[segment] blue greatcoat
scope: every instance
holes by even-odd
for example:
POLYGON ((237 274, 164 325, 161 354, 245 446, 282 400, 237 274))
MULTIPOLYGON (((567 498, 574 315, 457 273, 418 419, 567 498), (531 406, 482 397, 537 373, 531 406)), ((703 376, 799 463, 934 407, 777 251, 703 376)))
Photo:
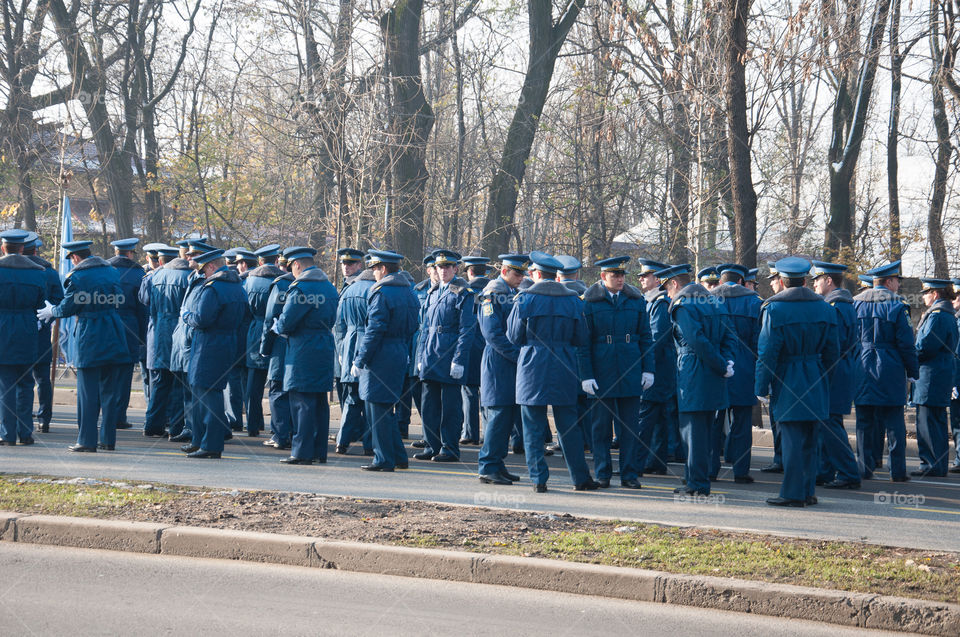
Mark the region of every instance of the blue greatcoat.
POLYGON ((727 380, 723 376, 727 367, 727 361, 732 359, 736 345, 723 304, 700 284, 690 283, 683 287, 672 301, 669 310, 674 326, 674 334, 678 357, 677 368, 678 408, 680 412, 714 411, 728 408, 727 380))
POLYGON ((182 311, 184 320, 193 330, 188 377, 190 386, 218 390, 225 389, 229 370, 235 366, 243 351, 240 339, 240 326, 249 320, 249 310, 246 296, 237 273, 224 266, 208 277, 200 287, 195 305, 182 311))
POLYGON ((333 386, 334 342, 332 330, 335 324, 338 298, 336 289, 322 270, 314 266, 307 269, 288 288, 284 305, 278 323, 278 332, 287 338, 287 350, 285 356, 284 391, 295 391, 303 393, 318 393, 331 391, 333 386))
MULTIPOLYGON (((43 267, 46 280, 46 300, 56 306, 62 301, 64 294, 59 274, 50 262, 36 255, 30 255, 26 257, 39 266, 43 267)), ((41 365, 48 364, 52 362, 52 351, 51 332, 52 328, 50 323, 44 323, 38 334, 38 350, 36 362, 41 365)))
POLYGON ((273 264, 264 264, 248 272, 243 284, 247 297, 252 317, 245 336, 245 345, 246 349, 245 366, 254 369, 269 369, 269 358, 260 356, 260 348, 264 327, 266 309, 273 281, 285 273, 279 267, 273 264))
POLYGON ((832 370, 829 371, 830 379, 830 414, 846 414, 850 413, 856 387, 856 381, 859 371, 860 344, 857 333, 857 322, 856 313, 853 307, 853 297, 849 291, 841 288, 831 292, 824 297, 825 302, 834 308, 837 314, 837 325, 839 357, 832 370))
POLYGON ((734 364, 734 376, 727 380, 728 397, 730 406, 751 406, 757 403, 753 390, 755 382, 757 351, 757 345, 760 329, 760 311, 763 301, 759 295, 743 286, 735 283, 725 282, 711 292, 721 299, 727 311, 731 328, 735 337, 734 364))
POLYGON ((670 300, 665 291, 654 289, 645 294, 650 325, 651 337, 653 343, 655 367, 655 382, 653 386, 643 392, 642 398, 647 401, 656 402, 665 402, 675 396, 677 387, 677 362, 676 347, 673 335, 673 327, 669 312, 670 300))
POLYGON ((37 319, 36 310, 44 306, 47 295, 47 278, 43 268, 28 257, 17 254, 0 257, 0 288, 3 292, 0 296, 0 352, 4 352, 0 364, 10 364, 28 367, 38 359, 37 319))
POLYGON ((643 392, 641 375, 645 372, 655 373, 655 360, 645 298, 639 289, 625 284, 615 303, 602 282, 597 282, 587 289, 583 296, 583 311, 589 343, 578 350, 581 380, 595 379, 598 385, 597 398, 640 397, 643 392))
POLYGON ((419 375, 416 369, 421 338, 424 315, 424 307, 432 284, 429 278, 414 284, 413 290, 418 302, 420 309, 420 313, 418 319, 418 328, 411 340, 411 351, 410 364, 407 375, 417 377, 419 375))
POLYGON ((418 326, 419 303, 407 279, 400 272, 386 276, 368 288, 365 318, 366 322, 365 329, 358 334, 358 340, 352 361, 361 371, 359 382, 359 393, 362 400, 377 403, 393 404, 400 401, 408 362, 410 340, 418 326))
MULTIPOLYGON (((365 269, 342 291, 337 309, 335 333, 339 335, 335 343, 337 360, 340 364, 340 378, 342 383, 352 383, 359 382, 358 378, 353 377, 350 373, 359 344, 362 339, 367 321, 368 301, 368 293, 375 283, 375 278, 371 270, 365 269)), ((400 376, 406 376, 406 370, 400 376)))
POLYGON ((108 261, 119 272, 119 280, 123 295, 123 302, 119 307, 119 313, 126 329, 127 345, 131 358, 136 361, 146 359, 146 343, 148 320, 146 306, 140 301, 139 294, 141 283, 145 275, 143 267, 138 263, 124 256, 118 256, 111 257, 108 261))
POLYGON ((886 288, 878 287, 863 291, 854 297, 854 306, 858 321, 858 333, 861 347, 859 388, 855 400, 856 405, 881 406, 902 406, 906 404, 906 378, 917 378, 919 371, 912 329, 910 325, 908 308, 900 297, 886 288))
POLYGON ((286 292, 294 279, 293 273, 285 273, 272 282, 265 311, 265 319, 261 338, 260 351, 261 356, 269 357, 268 380, 283 382, 285 367, 286 339, 281 338, 270 329, 274 319, 278 319, 282 311, 286 298, 286 292))
POLYGON ((181 307, 189 285, 191 270, 187 259, 178 258, 169 262, 162 267, 151 271, 144 279, 140 291, 140 300, 148 308, 149 319, 147 335, 147 369, 171 370, 171 354, 173 346, 173 334, 178 322, 181 307))
MULTIPOLYGON (((193 334, 193 328, 180 317, 173 332, 170 361, 170 371, 175 372, 187 373, 190 365, 193 334)), ((188 276, 186 292, 181 307, 181 314, 195 310, 199 293, 205 280, 202 274, 197 271, 192 271, 188 276)))
POLYGON ((951 303, 945 300, 939 300, 924 312, 919 321, 916 336, 916 349, 919 362, 919 376, 913 390, 913 403, 934 407, 945 407, 949 405, 952 391, 958 339, 958 330, 951 303))
POLYGON ((464 385, 479 386, 481 382, 482 357, 486 342, 479 326, 480 296, 483 291, 490 282, 489 278, 480 276, 469 280, 469 288, 474 297, 474 311, 477 322, 473 332, 473 341, 469 360, 470 364, 465 370, 464 385))
POLYGON ((829 416, 830 389, 827 370, 831 369, 838 357, 836 312, 818 295, 806 287, 790 288, 767 299, 763 304, 756 385, 756 395, 771 395, 771 415, 775 422, 825 421, 829 416))
POLYGON ((474 310, 474 297, 467 284, 461 277, 454 277, 441 292, 439 284, 432 286, 423 310, 423 318, 418 356, 418 366, 422 380, 451 384, 465 384, 465 377, 455 381, 450 375, 451 364, 455 363, 464 367, 464 374, 468 370, 476 325, 474 310))
POLYGON ((568 406, 577 404, 579 384, 577 348, 587 345, 589 341, 583 314, 583 303, 575 292, 557 281, 540 281, 518 294, 507 321, 507 338, 520 349, 517 365, 516 400, 518 405, 537 406, 551 405, 568 406))
POLYGON ((499 276, 489 283, 482 292, 478 320, 478 325, 485 342, 481 363, 480 401, 482 407, 495 407, 512 406, 516 404, 516 369, 520 348, 509 341, 506 335, 508 317, 513 307, 516 292, 499 276))
POLYGON ((126 341, 126 329, 117 309, 123 293, 119 280, 119 272, 101 257, 91 256, 82 261, 67 274, 64 283, 65 294, 63 301, 52 311, 55 318, 78 316, 73 335, 76 340, 76 368, 84 368, 135 362, 126 341))

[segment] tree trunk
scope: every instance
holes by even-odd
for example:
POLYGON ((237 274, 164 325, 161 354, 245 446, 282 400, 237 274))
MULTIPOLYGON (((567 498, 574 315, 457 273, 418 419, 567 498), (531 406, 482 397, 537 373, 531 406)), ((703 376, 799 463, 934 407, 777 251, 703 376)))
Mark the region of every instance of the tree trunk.
POLYGON ((903 58, 899 50, 899 28, 901 8, 901 0, 892 0, 892 10, 890 32, 891 93, 887 137, 887 180, 888 202, 889 242, 888 254, 891 261, 900 260, 902 256, 902 249, 900 231, 900 214, 898 184, 898 158, 899 122, 901 107, 900 101, 903 58))
POLYGON ((690 146, 691 142, 691 133, 685 105, 685 95, 674 92, 673 96, 671 136, 672 140, 673 159, 670 185, 669 216, 667 244, 667 255, 670 263, 681 263, 689 259, 690 181, 692 162, 690 146))
MULTIPOLYGON (((933 121, 937 137, 937 151, 935 161, 935 172, 927 221, 929 242, 934 262, 934 276, 940 278, 949 278, 948 258, 942 229, 943 211, 947 188, 947 177, 952 151, 950 140, 950 130, 944 97, 943 67, 943 51, 940 45, 939 12, 936 7, 937 3, 932 1, 930 37, 933 67, 931 73, 931 87, 933 102, 933 121)), ((949 30, 951 25, 945 25, 945 30, 949 30)))

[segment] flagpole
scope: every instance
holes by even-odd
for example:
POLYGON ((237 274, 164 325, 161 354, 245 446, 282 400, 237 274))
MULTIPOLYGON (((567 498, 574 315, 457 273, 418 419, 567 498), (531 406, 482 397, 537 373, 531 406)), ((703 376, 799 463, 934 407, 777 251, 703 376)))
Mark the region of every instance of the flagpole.
MULTIPOLYGON (((58 214, 56 232, 54 240, 54 257, 56 260, 58 274, 60 266, 60 255, 62 248, 61 234, 62 230, 64 207, 64 198, 69 178, 64 174, 62 161, 61 160, 58 187, 59 200, 58 203, 58 214)), ((57 376, 57 372, 59 353, 59 343, 60 321, 58 317, 54 322, 51 332, 52 362, 51 367, 51 387, 55 386, 57 376)))

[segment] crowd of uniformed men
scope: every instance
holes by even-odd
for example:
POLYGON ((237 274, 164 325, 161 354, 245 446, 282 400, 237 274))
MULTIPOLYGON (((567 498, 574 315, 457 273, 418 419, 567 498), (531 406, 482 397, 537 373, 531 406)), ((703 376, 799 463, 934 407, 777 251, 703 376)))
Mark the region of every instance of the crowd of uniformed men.
POLYGON ((220 458, 226 440, 244 427, 251 438, 265 430, 261 399, 269 395, 271 437, 262 444, 291 452, 284 464, 325 463, 330 417, 328 394, 336 386, 342 412, 334 452, 344 455, 356 441, 373 460, 361 469, 386 472, 409 467, 405 444, 414 403, 422 417, 424 439, 413 442, 417 461, 460 462, 460 445, 481 444, 478 473, 484 483, 508 485, 520 480, 504 464, 508 452, 523 453, 535 491, 547 491, 547 455, 561 451, 576 491, 607 488, 616 473, 623 488, 638 489, 643 474, 665 475, 668 461, 685 463, 683 494, 708 495, 725 458, 737 483, 750 483, 753 410, 758 401, 768 405, 775 436, 774 461, 760 470, 784 473, 780 494, 768 504, 800 507, 816 503, 815 486, 856 489, 881 465, 885 438, 892 481, 907 481, 904 406, 916 405, 920 465, 911 476, 939 476, 960 472, 960 457, 949 465, 948 406, 954 443, 960 439, 958 328, 960 280, 922 279, 925 310, 914 333, 900 287, 900 262, 879 266, 860 278, 861 290, 855 297, 845 288, 844 265, 789 257, 768 265, 774 295, 764 301, 755 291, 758 272, 732 263, 700 270, 641 259, 636 286, 627 283, 629 256, 598 260, 599 280, 590 286, 580 280, 578 259, 539 252, 499 255, 497 269, 486 259, 438 249, 422 261, 430 277, 418 283, 402 268, 403 256, 389 251, 338 250, 343 283, 340 292, 316 264, 313 247, 218 250, 201 238, 145 246, 146 267, 136 261, 137 238, 113 241, 117 255, 108 260, 92 255, 90 240, 62 245, 74 267, 62 282, 53 266, 36 254, 42 243, 34 232, 4 230, 0 274, 0 445, 33 444, 34 423, 46 433, 52 414, 51 321, 75 315, 78 439, 71 452, 114 450, 117 429, 129 427, 126 416, 134 368, 139 363, 148 400, 143 435, 184 443, 182 449, 190 458, 220 458), (842 421, 855 402, 857 445, 852 451, 842 421), (40 407, 31 417, 35 383, 40 407), (547 407, 559 439, 553 442, 547 407), (618 448, 618 473, 610 451, 618 448))

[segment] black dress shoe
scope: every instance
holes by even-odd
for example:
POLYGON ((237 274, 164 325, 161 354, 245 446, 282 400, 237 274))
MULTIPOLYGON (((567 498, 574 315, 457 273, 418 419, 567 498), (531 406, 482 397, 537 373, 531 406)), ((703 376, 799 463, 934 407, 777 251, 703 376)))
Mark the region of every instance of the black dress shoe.
POLYGON ((610 480, 608 479, 601 479, 597 481, 597 483, 599 488, 610 488, 610 480))
POLYGON ((504 469, 499 472, 499 475, 513 482, 519 481, 520 477, 519 475, 511 473, 504 469))
POLYGON ((815 480, 815 485, 818 486, 823 486, 827 481, 827 480, 823 478, 817 477, 815 480))
POLYGON ((278 442, 272 439, 269 439, 262 442, 263 446, 276 448, 279 444, 278 442))
POLYGON ((444 462, 448 463, 453 462, 458 462, 459 458, 445 453, 441 453, 436 455, 431 459, 435 462, 444 462))
POLYGON ((200 449, 200 450, 193 452, 188 454, 187 457, 191 458, 208 459, 221 459, 221 452, 208 451, 200 449))
POLYGON ((115 445, 108 445, 100 443, 97 445, 97 449, 102 450, 106 450, 111 451, 115 450, 115 445))
POLYGON ((766 465, 760 469, 761 472, 770 473, 783 473, 783 468, 782 464, 773 463, 766 465))
POLYGON ((201 448, 192 444, 189 444, 181 446, 181 450, 185 453, 193 453, 199 450, 201 448))
POLYGON ((42 433, 49 433, 49 422, 44 422, 46 423, 41 423, 39 426, 39 431, 42 433))
POLYGON ((910 479, 910 477, 906 475, 898 478, 891 478, 891 482, 908 482, 910 479))
POLYGON ((189 430, 184 430, 179 434, 170 438, 170 442, 188 442, 192 440, 192 432, 189 430))
POLYGON ((538 484, 534 485, 534 491, 538 493, 545 493, 547 492, 547 488, 546 484, 538 484))
POLYGON ((476 442, 469 438, 462 438, 458 441, 460 445, 467 445, 476 444, 474 443, 476 442))
POLYGON ((118 430, 124 429, 128 429, 132 428, 132 424, 128 422, 121 422, 116 424, 115 428, 118 430))
POLYGON ((748 474, 743 476, 734 476, 734 482, 738 484, 750 484, 754 482, 754 478, 748 474))
POLYGON ((952 465, 948 470, 949 473, 960 473, 960 465, 952 465))
POLYGON ((395 466, 396 469, 409 469, 409 463, 407 462, 397 462, 395 466))
MULTIPOLYGON (((945 474, 940 474, 933 471, 929 469, 921 469, 910 471, 910 476, 919 477, 945 477, 945 474)), ((21 444, 28 444, 22 441, 21 441, 21 444)))
POLYGON ((259 437, 260 433, 259 431, 248 431, 247 433, 247 437, 259 437))
POLYGON ((233 432, 231 431, 227 431, 224 436, 224 441, 231 440, 233 437, 233 432))
POLYGON ((683 486, 674 489, 675 494, 693 495, 704 496, 710 496, 710 491, 702 489, 693 489, 683 486))
POLYGON ((15 446, 17 441, 13 440, 15 441, 0 440, 0 446, 15 446))
POLYGON ((275 447, 278 450, 290 450, 291 448, 291 443, 282 443, 280 444, 276 444, 275 447))
POLYGON ((600 485, 601 484, 591 479, 576 485, 574 487, 576 491, 595 490, 599 488, 600 485))
POLYGON ((561 450, 559 443, 550 443, 546 445, 546 450, 556 452, 561 450))
POLYGON ((432 460, 436 454, 429 452, 424 452, 414 454, 413 458, 420 460, 432 460))
POLYGON ((613 450, 619 450, 620 446, 620 444, 619 440, 615 439, 611 442, 610 449, 613 450))
POLYGON ((31 445, 35 444, 35 440, 31 437, 30 438, 22 439, 19 442, 20 445, 31 445))
POLYGON ((361 465, 361 469, 365 471, 382 472, 394 472, 394 468, 376 464, 370 464, 366 465, 361 465))
POLYGON ((506 478, 499 473, 497 474, 483 474, 479 475, 479 480, 483 483, 487 484, 506 485, 511 485, 514 483, 506 478))
POLYGON ((145 430, 143 432, 143 436, 146 437, 165 437, 168 435, 164 432, 149 432, 145 430))
POLYGON ((836 479, 823 485, 825 489, 861 489, 861 481, 849 481, 836 479))
POLYGON ((815 496, 808 496, 805 500, 805 505, 810 506, 818 504, 818 498, 815 496))
POLYGON ((519 455, 523 455, 525 454, 525 450, 523 446, 513 446, 512 451, 514 454, 519 455))
POLYGON ((423 440, 418 440, 411 443, 411 447, 416 448, 421 448, 421 449, 426 447, 426 442, 423 440))
POLYGON ((771 506, 790 507, 794 507, 801 508, 805 506, 805 502, 802 500, 789 499, 780 497, 775 497, 766 499, 766 503, 771 506))
POLYGON ((85 452, 94 453, 98 450, 94 447, 89 447, 77 444, 68 447, 68 450, 72 452, 85 452))
POLYGON ((658 475, 663 476, 668 474, 667 470, 663 469, 653 469, 651 470, 645 470, 643 474, 650 475, 658 475))
POLYGON ((341 455, 346 455, 348 452, 348 446, 344 445, 337 445, 335 449, 335 453, 341 455))
POLYGON ((636 489, 641 489, 641 484, 638 480, 634 479, 628 479, 626 480, 621 480, 621 486, 625 488, 636 489))
POLYGON ((314 460, 310 459, 302 459, 291 456, 280 460, 280 463, 292 465, 312 465, 314 460))

